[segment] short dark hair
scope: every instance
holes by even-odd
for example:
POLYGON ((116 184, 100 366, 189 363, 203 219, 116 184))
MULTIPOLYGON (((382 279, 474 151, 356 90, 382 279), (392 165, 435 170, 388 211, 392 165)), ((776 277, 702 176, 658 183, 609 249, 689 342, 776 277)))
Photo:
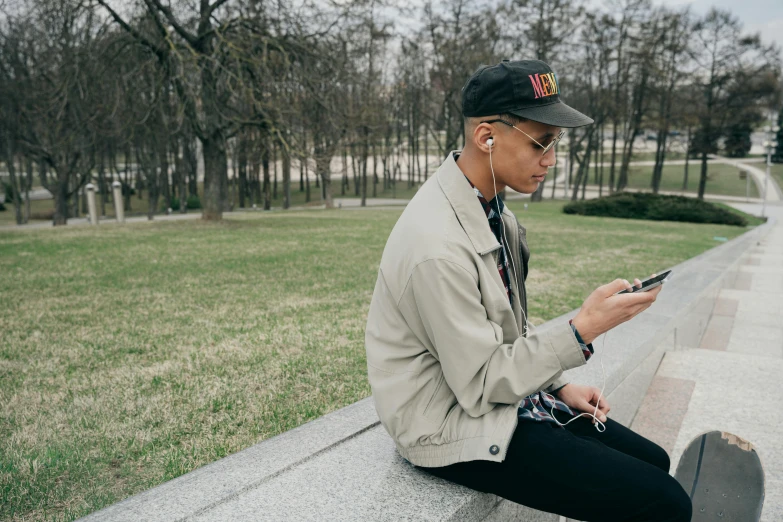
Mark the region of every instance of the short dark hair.
POLYGON ((463 116, 463 126, 466 132, 476 126, 482 121, 498 118, 514 125, 528 121, 528 119, 509 113, 503 113, 496 115, 492 115, 480 117, 469 117, 463 116))

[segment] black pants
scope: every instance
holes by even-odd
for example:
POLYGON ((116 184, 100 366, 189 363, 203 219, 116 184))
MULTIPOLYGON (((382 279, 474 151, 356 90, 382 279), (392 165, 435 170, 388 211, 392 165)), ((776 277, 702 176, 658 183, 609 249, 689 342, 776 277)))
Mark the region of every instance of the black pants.
MULTIPOLYGON (((519 504, 586 522, 632 521, 637 522, 690 522, 692 506, 689 496, 669 473, 670 461, 667 453, 661 447, 611 419, 607 419, 605 432, 597 432, 590 417, 581 416, 563 429, 552 423, 520 420, 512 438, 505 461, 499 463, 482 460, 456 463, 448 466, 432 468, 418 468, 434 475, 479 491, 492 493, 519 504)), ((557 419, 563 424, 572 417, 556 410, 557 419)))

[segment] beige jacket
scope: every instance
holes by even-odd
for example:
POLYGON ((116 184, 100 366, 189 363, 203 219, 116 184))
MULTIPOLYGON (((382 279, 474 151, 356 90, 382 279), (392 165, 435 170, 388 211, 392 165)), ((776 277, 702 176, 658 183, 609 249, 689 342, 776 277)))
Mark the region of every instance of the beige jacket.
POLYGON ((525 283, 529 253, 523 229, 507 206, 502 215, 516 273, 510 271, 514 307, 509 304, 496 264, 500 245, 491 230, 481 204, 450 153, 438 171, 423 185, 401 215, 386 243, 369 311, 365 338, 369 380, 380 421, 393 439, 401 456, 416 466, 434 467, 474 460, 503 461, 518 420, 517 410, 524 397, 541 389, 550 391, 567 383, 561 372, 585 364, 585 358, 570 325, 566 322, 542 333, 532 331, 525 338, 521 309, 526 306, 525 283))

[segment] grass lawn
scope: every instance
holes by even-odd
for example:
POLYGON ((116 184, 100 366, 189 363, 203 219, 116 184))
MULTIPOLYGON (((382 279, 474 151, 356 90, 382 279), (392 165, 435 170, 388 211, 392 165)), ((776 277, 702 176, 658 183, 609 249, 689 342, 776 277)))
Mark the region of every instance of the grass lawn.
MULTIPOLYGON (((708 165, 708 175, 705 193, 745 197, 746 193, 746 180, 739 179, 739 169, 732 165, 712 163, 708 165)), ((684 173, 684 165, 664 165, 660 187, 660 191, 682 191, 682 185, 684 173)), ((644 190, 650 190, 653 166, 629 166, 629 187, 644 190)), ((688 188, 686 192, 696 194, 698 190, 700 171, 700 164, 695 161, 690 163, 688 188)), ((750 197, 759 197, 759 191, 751 178, 750 185, 750 197)), ((608 182, 609 168, 604 166, 604 183, 608 182)), ((592 168, 588 184, 594 183, 594 168, 592 168)), ((616 172, 620 172, 618 166, 616 172)))
MULTIPOLYGON (((369 211, 315 211, 249 213, 218 223, 183 221, 0 232, 0 270, 3 274, 4 314, 0 314, 0 512, 1 520, 72 520, 368 396, 363 340, 367 312, 384 243, 402 209, 369 211)), ((537 324, 578 307, 592 289, 617 277, 642 278, 717 246, 713 236, 735 237, 745 230, 735 227, 573 216, 561 214, 562 202, 544 202, 522 210, 522 203, 509 202, 527 231, 532 254, 528 286, 531 321, 537 324)))

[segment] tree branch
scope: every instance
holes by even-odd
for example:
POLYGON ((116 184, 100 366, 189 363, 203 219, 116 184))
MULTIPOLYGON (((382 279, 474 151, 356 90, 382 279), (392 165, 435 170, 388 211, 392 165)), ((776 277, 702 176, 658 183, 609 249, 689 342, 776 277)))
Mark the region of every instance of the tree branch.
POLYGON ((186 41, 187 41, 190 46, 195 48, 198 44, 198 40, 196 36, 187 31, 177 20, 170 8, 164 5, 158 0, 143 0, 150 10, 157 10, 164 14, 167 20, 178 34, 186 41))
POLYGON ((138 31, 131 26, 115 11, 107 4, 105 0, 95 0, 108 11, 109 15, 114 19, 116 23, 141 43, 146 46, 156 54, 161 60, 165 58, 165 52, 163 48, 155 44, 138 31))

